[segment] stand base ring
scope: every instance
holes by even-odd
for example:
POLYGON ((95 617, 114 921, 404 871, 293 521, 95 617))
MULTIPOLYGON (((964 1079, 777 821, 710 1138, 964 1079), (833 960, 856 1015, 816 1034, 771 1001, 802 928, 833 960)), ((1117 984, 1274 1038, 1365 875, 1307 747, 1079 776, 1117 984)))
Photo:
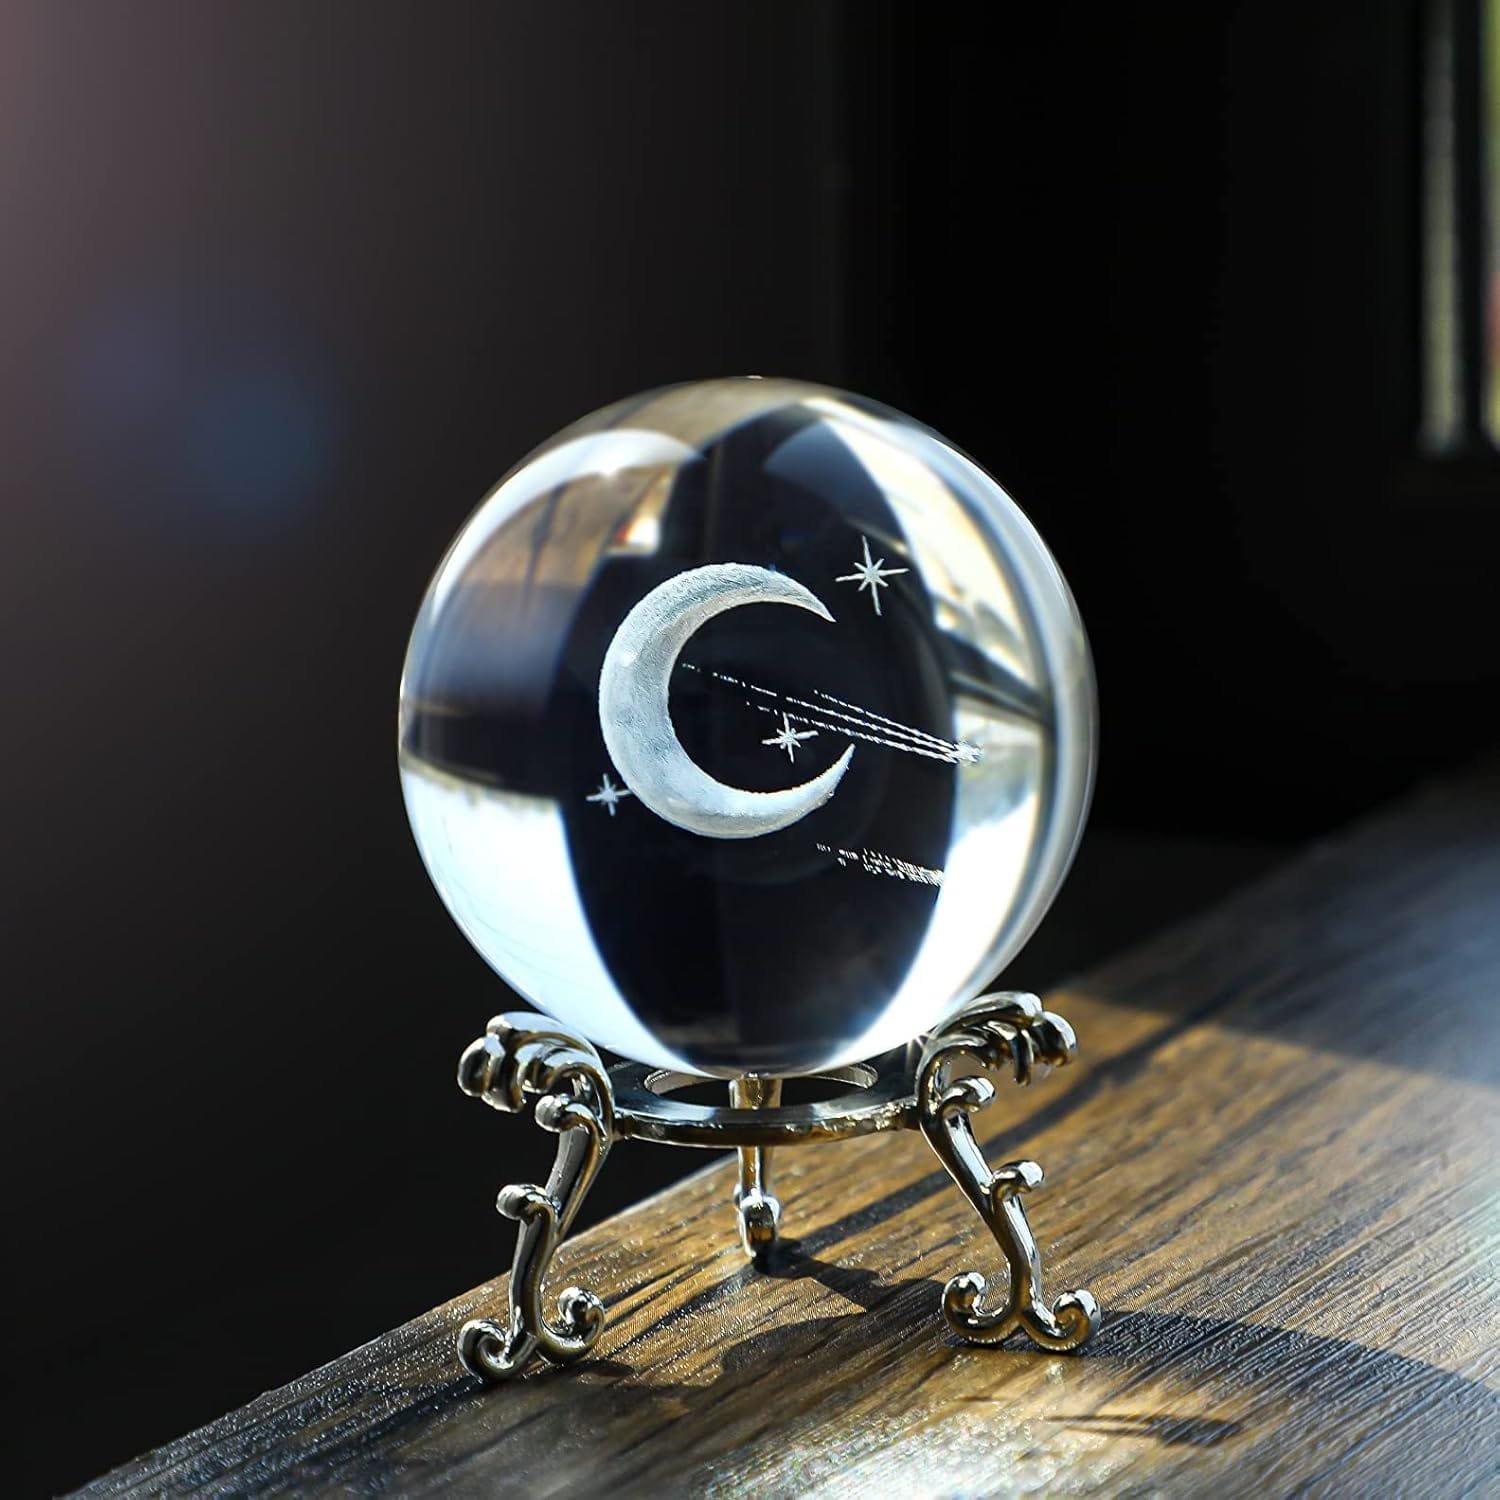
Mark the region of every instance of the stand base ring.
POLYGON ((893 1129, 915 1127, 914 1048, 900 1048, 871 1062, 810 1075, 812 1079, 852 1085, 847 1092, 822 1102, 758 1107, 725 1107, 694 1103, 672 1097, 673 1090, 709 1082, 698 1075, 676 1073, 628 1062, 615 1065, 608 1073, 615 1100, 616 1133, 620 1138, 651 1141, 660 1144, 702 1149, 771 1148, 853 1137, 893 1129))

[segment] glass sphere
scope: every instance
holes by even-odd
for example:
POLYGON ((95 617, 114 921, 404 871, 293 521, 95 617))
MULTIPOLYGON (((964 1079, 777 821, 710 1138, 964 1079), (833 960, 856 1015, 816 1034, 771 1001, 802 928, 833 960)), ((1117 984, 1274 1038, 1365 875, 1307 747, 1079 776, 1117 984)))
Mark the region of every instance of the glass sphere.
POLYGON ((923 1033, 984 987, 1023 944, 1054 897, 1080 836, 1092 779, 1096 716, 1087 641, 1064 579, 1034 529, 998 484, 937 434, 893 410, 837 390, 780 379, 740 378, 677 385, 612 405, 557 434, 502 479, 460 531, 432 581, 413 629, 401 686, 398 753, 408 815, 427 868, 452 917, 485 959, 525 999, 603 1047, 648 1064, 713 1076, 806 1074, 869 1057, 923 1033))

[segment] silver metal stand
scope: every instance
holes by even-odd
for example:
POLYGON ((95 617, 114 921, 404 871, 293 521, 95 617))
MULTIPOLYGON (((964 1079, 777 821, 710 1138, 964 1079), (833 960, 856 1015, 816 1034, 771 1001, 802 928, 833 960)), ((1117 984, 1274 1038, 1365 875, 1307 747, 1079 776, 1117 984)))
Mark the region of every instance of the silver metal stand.
POLYGON ((991 1170, 972 1129, 971 1116, 997 1095, 980 1070, 1007 1069, 1020 1085, 1074 1059, 1077 1041, 1065 1019, 1044 1010, 1036 996, 1007 991, 978 998, 925 1040, 866 1063, 817 1075, 850 1086, 847 1093, 821 1103, 783 1106, 780 1079, 751 1076, 732 1081, 728 1108, 685 1103, 670 1096, 701 1078, 625 1063, 608 1070, 591 1044, 543 1016, 526 1013, 497 1016, 461 1057, 457 1079, 463 1091, 505 1112, 520 1113, 531 1103, 536 1124, 559 1135, 558 1152, 545 1187, 512 1184, 499 1193, 497 1210, 520 1224, 510 1280, 508 1320, 476 1319, 464 1325, 457 1346, 465 1367, 487 1382, 509 1378, 538 1357, 559 1365, 586 1355, 605 1324, 604 1306, 592 1292, 572 1286, 559 1295, 555 1322, 544 1311, 543 1286, 550 1262, 615 1139, 738 1151, 739 1179, 734 1196, 744 1250, 760 1262, 776 1244, 782 1207, 771 1190, 770 1163, 773 1149, 896 1129, 918 1129, 994 1235, 1009 1272, 1002 1290, 976 1270, 957 1275, 946 1285, 941 1310, 949 1327, 969 1342, 994 1345, 1019 1329, 1043 1350, 1068 1351, 1083 1345, 1099 1328, 1099 1306, 1087 1290, 1064 1292, 1050 1308, 1041 1291, 1041 1258, 1020 1196, 1042 1183, 1041 1167, 1024 1159, 991 1170))

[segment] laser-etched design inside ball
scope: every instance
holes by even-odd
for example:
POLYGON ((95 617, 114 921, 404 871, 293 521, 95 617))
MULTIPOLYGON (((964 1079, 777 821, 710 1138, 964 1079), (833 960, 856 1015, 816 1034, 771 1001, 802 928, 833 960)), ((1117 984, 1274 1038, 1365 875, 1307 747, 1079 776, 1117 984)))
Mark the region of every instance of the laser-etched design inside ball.
POLYGON ((607 1048, 648 1064, 713 1075, 806 1073, 865 1058, 921 1034, 999 975, 1049 906, 1078 842, 1093 774, 1094 698, 1086 640, 1063 578, 1035 531, 1000 486, 959 451, 904 415, 850 394, 793 381, 749 378, 679 385, 613 405, 566 429, 505 476, 461 530, 432 581, 411 637, 401 689, 398 749, 407 811, 427 868, 456 923, 518 995, 607 1048))

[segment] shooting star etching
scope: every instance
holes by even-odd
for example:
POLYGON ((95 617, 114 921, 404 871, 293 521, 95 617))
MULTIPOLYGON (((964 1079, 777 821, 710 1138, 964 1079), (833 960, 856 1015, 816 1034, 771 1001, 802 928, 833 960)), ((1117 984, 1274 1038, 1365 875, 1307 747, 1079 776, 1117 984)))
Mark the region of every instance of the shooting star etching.
MULTIPOLYGON (((686 670, 701 673, 727 685, 771 701, 761 702, 747 696, 745 702, 755 709, 775 715, 783 721, 783 731, 789 731, 791 724, 803 725, 814 735, 820 730, 851 739, 863 740, 897 751, 958 765, 973 764, 982 758, 980 747, 964 742, 952 742, 815 690, 827 703, 815 703, 688 662, 679 663, 686 670)), ((762 743, 785 745, 777 738, 762 743)))
MULTIPOLYGON (((840 699, 820 689, 814 689, 814 695, 866 719, 874 721, 893 733, 908 737, 918 742, 952 752, 960 763, 973 763, 981 759, 982 753, 979 747, 965 742, 950 742, 928 733, 910 728, 871 710, 864 709, 840 699)), ((830 713, 837 712, 830 709, 824 711, 830 713)), ((791 699, 796 703, 802 700, 791 699)))
POLYGON ((855 851, 818 843, 814 846, 822 853, 834 855, 841 869, 854 864, 868 874, 884 876, 940 888, 943 882, 943 871, 918 865, 881 852, 865 848, 855 851))

